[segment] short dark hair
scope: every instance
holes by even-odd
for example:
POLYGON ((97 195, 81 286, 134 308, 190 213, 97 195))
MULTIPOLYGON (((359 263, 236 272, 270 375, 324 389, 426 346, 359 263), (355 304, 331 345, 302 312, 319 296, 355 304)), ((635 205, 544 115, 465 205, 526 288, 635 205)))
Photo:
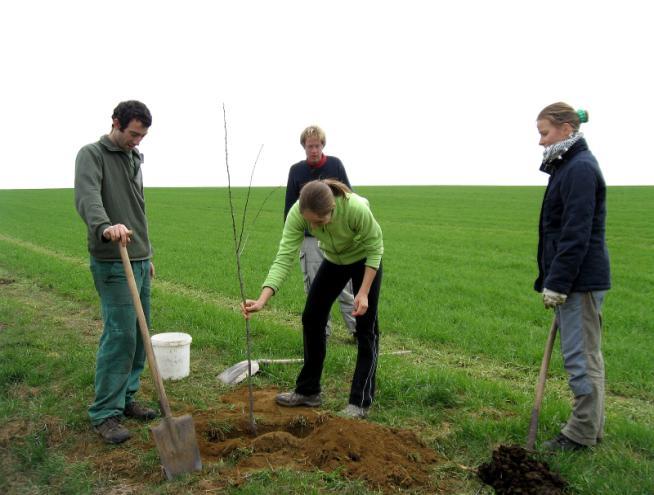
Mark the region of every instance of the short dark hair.
POLYGON ((132 120, 139 120, 147 129, 152 125, 152 117, 150 112, 146 105, 137 100, 127 100, 119 103, 113 112, 112 119, 116 119, 119 121, 120 129, 118 130, 122 131, 127 127, 132 120))

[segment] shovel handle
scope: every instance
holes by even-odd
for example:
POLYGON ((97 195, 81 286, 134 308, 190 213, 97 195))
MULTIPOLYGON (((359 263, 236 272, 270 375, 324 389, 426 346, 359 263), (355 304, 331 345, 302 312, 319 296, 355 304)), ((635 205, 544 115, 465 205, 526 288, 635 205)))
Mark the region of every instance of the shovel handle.
POLYGON ((379 355, 381 356, 400 355, 404 355, 409 354, 413 351, 410 350, 396 350, 398 351, 394 351, 384 352, 379 355))
POLYGON ((254 360, 261 364, 283 364, 300 363, 304 362, 304 358, 293 358, 289 359, 258 359, 254 360))
POLYGON ((558 327, 555 313, 550 329, 546 343, 543 358, 541 364, 536 390, 536 394, 531 416, 526 446, 526 450, 533 450, 535 443, 539 415, 543 397, 548 368, 558 327))
MULTIPOLYGON (((283 364, 300 363, 304 362, 304 358, 293 358, 289 359, 256 359, 256 361, 261 364, 283 364)), ((397 351, 385 352, 380 354, 380 356, 395 355, 403 355, 408 354, 412 352, 411 350, 399 350, 397 351)))
POLYGON ((129 288, 137 315, 138 322, 141 335, 151 373, 158 393, 160 407, 164 417, 168 417, 172 416, 171 410, 169 404, 165 391, 162 379, 158 369, 152 346, 147 324, 133 272, 126 246, 119 242, 120 257, 121 256, 129 288))

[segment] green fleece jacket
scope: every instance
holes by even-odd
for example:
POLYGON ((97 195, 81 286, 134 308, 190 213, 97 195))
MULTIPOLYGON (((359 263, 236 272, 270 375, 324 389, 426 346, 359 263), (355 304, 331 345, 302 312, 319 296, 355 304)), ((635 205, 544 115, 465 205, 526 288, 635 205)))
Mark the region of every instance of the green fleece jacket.
POLYGON ((336 204, 330 223, 313 230, 301 214, 297 200, 291 208, 287 216, 277 254, 263 286, 272 288, 276 293, 296 262, 298 253, 304 238, 305 229, 319 240, 319 245, 326 259, 335 264, 346 265, 365 259, 365 264, 375 269, 379 268, 383 253, 382 230, 370 211, 368 200, 352 192, 345 197, 336 197, 336 204))
POLYGON ((133 232, 131 242, 127 245, 131 260, 141 260, 150 258, 152 254, 145 211, 145 205, 141 167, 142 158, 136 149, 128 153, 117 146, 105 135, 97 142, 84 146, 77 155, 75 166, 75 202, 77 210, 88 227, 88 250, 93 257, 105 261, 120 261, 118 244, 107 241, 102 234, 105 229, 113 224, 122 223, 133 232))

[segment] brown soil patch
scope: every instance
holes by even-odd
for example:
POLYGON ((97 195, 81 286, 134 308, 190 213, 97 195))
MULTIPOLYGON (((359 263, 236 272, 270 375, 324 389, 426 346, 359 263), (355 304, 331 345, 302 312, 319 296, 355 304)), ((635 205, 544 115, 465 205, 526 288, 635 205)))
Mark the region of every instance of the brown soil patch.
POLYGON ((145 482, 155 482, 165 479, 162 468, 155 469, 150 466, 144 466, 142 461, 144 452, 149 451, 154 451, 155 447, 154 442, 149 438, 144 438, 136 434, 130 424, 126 423, 133 434, 132 438, 120 445, 112 445, 104 444, 96 434, 91 432, 83 441, 76 444, 70 455, 76 461, 83 461, 92 463, 105 477, 120 482, 127 487, 130 483, 145 482))
POLYGON ((11 420, 5 423, 0 430, 0 448, 6 448, 10 442, 17 438, 23 437, 28 431, 29 426, 25 420, 22 419, 18 420, 11 420))
POLYGON ((288 408, 278 406, 274 400, 277 390, 254 390, 254 413, 257 425, 257 435, 250 433, 247 386, 221 397, 231 408, 211 413, 192 413, 203 461, 224 460, 229 467, 221 471, 231 484, 240 484, 245 480, 248 472, 264 469, 274 470, 281 467, 293 470, 319 470, 327 472, 338 470, 345 478, 363 480, 373 488, 385 491, 426 488, 430 486, 430 475, 439 458, 411 431, 387 428, 370 422, 336 417, 312 408, 288 408))
POLYGON ((478 470, 479 478, 485 483, 493 487, 498 495, 530 494, 545 495, 561 495, 567 484, 559 475, 551 471, 547 463, 533 459, 525 449, 516 445, 511 446, 501 446, 493 452, 491 461, 480 466, 478 470))
POLYGON ((52 416, 43 416, 40 420, 32 422, 23 419, 11 420, 2 425, 0 429, 0 448, 5 448, 9 446, 14 442, 20 441, 29 435, 43 434, 49 445, 55 445, 60 444, 65 433, 65 427, 60 419, 52 416))
MULTIPOLYGON (((274 471, 281 468, 300 471, 338 472, 349 480, 363 480, 369 487, 386 492, 436 493, 447 492, 446 480, 437 481, 431 476, 438 464, 444 462, 411 431, 389 428, 363 420, 354 420, 338 417, 315 408, 290 408, 278 406, 274 400, 277 389, 254 389, 254 412, 257 431, 255 435, 250 430, 247 386, 221 396, 222 407, 199 411, 174 411, 173 416, 178 417, 187 412, 192 415, 206 478, 200 472, 197 487, 188 486, 189 492, 219 492, 228 486, 238 486, 246 482, 252 472, 260 470, 274 471)), ((164 479, 163 471, 148 461, 144 464, 143 451, 154 451, 155 445, 149 435, 134 434, 130 440, 118 446, 105 445, 92 433, 86 440, 77 444, 71 457, 93 463, 105 476, 119 482, 125 487, 136 486, 140 483, 152 483, 164 479)), ((132 420, 125 423, 130 428, 137 423, 132 420)))

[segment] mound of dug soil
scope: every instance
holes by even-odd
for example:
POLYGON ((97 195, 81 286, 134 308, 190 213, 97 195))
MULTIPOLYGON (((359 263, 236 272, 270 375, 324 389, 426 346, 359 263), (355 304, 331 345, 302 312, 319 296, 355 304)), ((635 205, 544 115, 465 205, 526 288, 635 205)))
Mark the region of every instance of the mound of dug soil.
POLYGON ((313 408, 290 408, 278 406, 274 400, 277 390, 254 390, 254 413, 257 425, 256 436, 251 433, 249 424, 247 386, 221 397, 231 407, 221 411, 193 413, 195 427, 202 458, 206 461, 225 460, 228 467, 220 473, 233 484, 242 483, 249 471, 282 467, 295 470, 320 470, 328 472, 338 469, 346 478, 363 480, 374 488, 392 492, 400 489, 417 489, 430 487, 430 474, 439 458, 411 431, 393 429, 365 421, 346 419, 327 414, 313 408))
POLYGON ((501 446, 492 453, 492 460, 481 465, 478 469, 478 476, 484 483, 493 487, 498 495, 529 495, 533 494, 542 495, 561 495, 567 484, 558 474, 551 471, 546 463, 531 458, 525 449, 516 445, 510 446, 501 446))

